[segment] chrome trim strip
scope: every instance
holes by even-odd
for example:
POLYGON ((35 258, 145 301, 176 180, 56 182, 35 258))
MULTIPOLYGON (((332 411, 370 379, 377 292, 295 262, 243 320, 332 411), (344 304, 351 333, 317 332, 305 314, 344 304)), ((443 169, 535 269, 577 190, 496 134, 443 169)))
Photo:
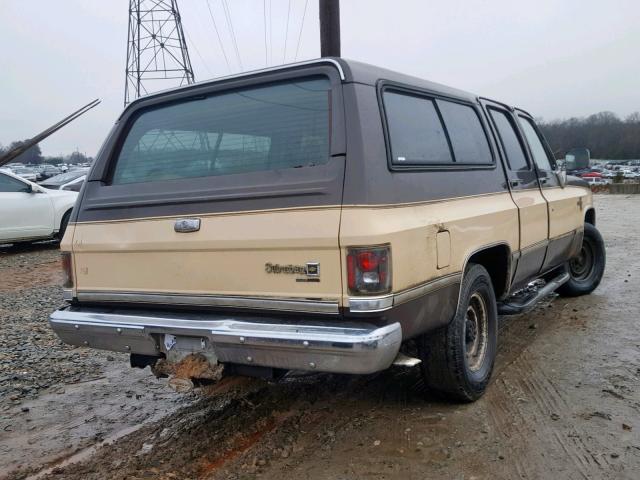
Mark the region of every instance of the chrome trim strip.
POLYGON ((219 315, 210 315, 182 313, 172 315, 162 313, 71 307, 53 312, 49 319, 51 327, 64 342, 74 345, 117 351, 154 355, 166 350, 163 343, 164 334, 201 337, 208 350, 212 351, 221 362, 247 364, 280 368, 329 372, 365 374, 383 370, 390 366, 397 356, 402 339, 402 330, 399 323, 379 327, 362 323, 349 326, 342 325, 340 321, 309 324, 305 323, 274 323, 274 320, 247 319, 239 320, 219 315))
POLYGON ((394 295, 392 294, 378 297, 349 297, 349 308, 350 312, 366 312, 370 313, 381 312, 390 309, 394 303, 394 295))
POLYGON ((386 311, 393 307, 410 301, 440 289, 457 283, 461 283, 462 273, 454 273, 439 278, 397 293, 374 297, 349 297, 349 308, 350 312, 361 312, 372 313, 386 311))
POLYGON ((319 300, 288 299, 208 295, 190 295, 162 293, 123 292, 101 291, 77 291, 77 299, 82 302, 112 302, 156 304, 168 304, 219 307, 229 307, 253 309, 286 311, 329 314, 339 314, 339 302, 319 300))

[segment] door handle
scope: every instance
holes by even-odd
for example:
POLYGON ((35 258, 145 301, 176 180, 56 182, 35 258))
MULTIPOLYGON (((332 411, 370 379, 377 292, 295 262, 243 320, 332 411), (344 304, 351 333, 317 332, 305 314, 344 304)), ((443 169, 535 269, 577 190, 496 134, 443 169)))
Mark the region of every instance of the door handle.
POLYGON ((522 180, 519 179, 509 180, 509 185, 512 187, 516 187, 522 184, 522 180))
POLYGON ((540 183, 544 185, 545 184, 547 184, 548 180, 547 178, 541 178, 540 181, 540 183))

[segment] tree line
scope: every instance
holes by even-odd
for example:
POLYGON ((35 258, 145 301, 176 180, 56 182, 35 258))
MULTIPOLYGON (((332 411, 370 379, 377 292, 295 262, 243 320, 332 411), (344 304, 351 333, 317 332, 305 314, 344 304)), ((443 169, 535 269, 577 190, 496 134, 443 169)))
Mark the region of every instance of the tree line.
POLYGON ((557 158, 564 158, 565 154, 573 148, 587 147, 591 153, 591 158, 600 159, 617 159, 621 160, 640 159, 640 112, 636 112, 623 119, 611 112, 605 111, 581 118, 572 118, 547 122, 541 120, 537 121, 543 133, 557 158))
MULTIPOLYGON (((614 112, 605 111, 581 118, 572 118, 547 122, 538 118, 537 122, 555 154, 555 158, 563 158, 570 149, 584 147, 590 150, 592 158, 621 160, 640 159, 640 112, 635 112, 622 120, 614 112)), ((93 159, 77 152, 64 156, 43 157, 39 146, 35 145, 15 161, 26 164, 57 163, 82 163, 89 162, 93 159)), ((0 144, 0 154, 21 142, 17 141, 4 148, 0 144)))
MULTIPOLYGON (((64 163, 68 164, 89 163, 94 159, 79 152, 74 152, 67 155, 47 156, 43 156, 38 143, 30 148, 14 160, 12 163, 34 164, 36 165, 45 164, 57 164, 64 163)), ((15 141, 5 148, 0 143, 0 155, 22 144, 22 141, 15 141)))

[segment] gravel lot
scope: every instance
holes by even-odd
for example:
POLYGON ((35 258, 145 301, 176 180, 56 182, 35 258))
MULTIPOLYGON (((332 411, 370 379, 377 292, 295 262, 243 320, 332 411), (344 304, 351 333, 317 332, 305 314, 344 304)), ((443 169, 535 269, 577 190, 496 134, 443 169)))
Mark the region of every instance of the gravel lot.
POLYGON ((529 314, 502 320, 499 355, 493 382, 484 398, 469 406, 443 403, 426 392, 416 370, 395 369, 364 377, 321 375, 290 376, 276 384, 234 379, 197 394, 176 394, 146 371, 129 369, 127 356, 64 346, 48 328, 47 315, 62 302, 55 244, 0 251, 0 478, 102 479, 107 478, 274 478, 384 478, 395 479, 442 478, 500 478, 637 479, 640 464, 640 302, 636 287, 640 274, 640 196, 597 195, 598 224, 608 245, 608 266, 602 285, 593 295, 576 299, 551 299, 529 314))

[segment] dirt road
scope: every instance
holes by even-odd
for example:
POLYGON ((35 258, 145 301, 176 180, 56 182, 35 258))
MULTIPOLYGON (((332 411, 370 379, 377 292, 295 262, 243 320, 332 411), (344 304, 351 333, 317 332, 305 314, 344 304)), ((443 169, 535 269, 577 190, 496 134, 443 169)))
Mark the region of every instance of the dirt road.
MULTIPOLYGON (((640 273, 640 196, 597 196, 598 222, 608 247, 608 266, 602 285, 593 295, 576 299, 553 298, 528 315, 502 319, 499 340, 500 350, 493 382, 484 398, 471 405, 455 405, 441 402, 424 390, 418 371, 398 369, 363 377, 324 375, 292 375, 276 384, 236 380, 194 397, 174 394, 147 372, 129 369, 123 356, 107 361, 107 354, 71 349, 80 359, 76 365, 94 361, 90 374, 99 378, 85 383, 61 376, 65 393, 53 393, 50 386, 25 399, 10 399, 0 418, 0 477, 64 479, 187 478, 218 479, 256 477, 279 480, 286 478, 336 479, 367 478, 404 479, 515 479, 637 479, 640 475, 640 296, 637 291, 640 273), (97 449, 90 448, 105 438, 112 439, 97 449)), ((32 278, 33 285, 0 287, 0 340, 13 321, 6 303, 22 296, 34 300, 34 292, 53 287, 32 278)), ((49 297, 45 305, 29 314, 35 328, 46 324, 45 312, 57 306, 49 297)), ((0 283, 9 267, 19 277, 11 255, 0 258, 0 283)), ((20 255, 44 260, 56 252, 35 250, 20 255)), ((12 356, 12 369, 19 372, 25 357, 12 356)), ((55 355, 67 348, 51 339, 50 352, 55 355)))

